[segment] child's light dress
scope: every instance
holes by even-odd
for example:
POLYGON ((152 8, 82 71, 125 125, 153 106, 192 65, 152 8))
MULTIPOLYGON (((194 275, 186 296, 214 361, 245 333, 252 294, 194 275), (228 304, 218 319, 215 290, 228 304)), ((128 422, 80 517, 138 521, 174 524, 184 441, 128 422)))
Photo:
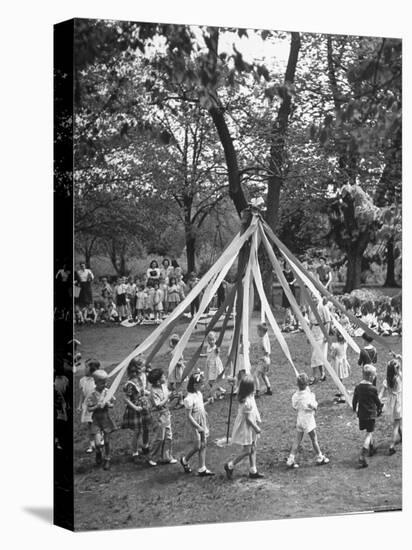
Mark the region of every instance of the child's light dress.
POLYGON ((239 404, 237 415, 233 428, 231 442, 241 445, 250 445, 257 441, 258 435, 249 423, 248 424, 247 418, 249 415, 250 420, 255 423, 261 422, 261 418, 258 410, 256 404, 254 397, 252 395, 247 397, 244 402, 239 404))
POLYGON ((87 403, 87 399, 90 394, 95 390, 95 383, 93 377, 89 376, 85 376, 80 379, 79 384, 80 391, 82 392, 81 418, 81 423, 85 423, 92 422, 92 413, 88 411, 87 403))
POLYGON ((395 420, 400 420, 402 417, 402 379, 399 374, 395 379, 394 387, 392 388, 388 387, 386 378, 383 382, 384 392, 388 397, 383 410, 385 415, 389 416, 393 422, 395 420))
POLYGON ((146 295, 144 290, 138 290, 136 294, 136 308, 137 310, 141 310, 145 309, 145 299, 146 295))
POLYGON ((215 343, 212 346, 208 345, 206 352, 206 359, 205 380, 208 382, 214 382, 217 378, 224 370, 222 362, 218 353, 216 353, 217 348, 215 343))
MULTIPOLYGON (((188 393, 183 402, 186 410, 190 410, 193 418, 200 426, 204 428, 204 437, 207 438, 209 434, 209 431, 207 419, 207 414, 205 410, 202 393, 198 391, 196 392, 188 392, 188 393)), ((185 440, 191 441, 200 439, 202 435, 193 425, 187 417, 186 419, 184 434, 185 440)))
POLYGON ((298 431, 303 431, 304 433, 308 433, 316 428, 315 415, 315 410, 307 408, 310 405, 317 407, 317 402, 314 393, 308 388, 296 391, 292 397, 292 406, 298 413, 296 427, 298 431))
POLYGON ((258 356, 256 370, 259 373, 266 374, 269 372, 270 362, 270 354, 271 350, 269 337, 268 333, 265 333, 264 336, 259 339, 258 348, 258 356))
POLYGON ((163 304, 162 302, 163 298, 163 294, 162 290, 159 289, 155 290, 153 298, 153 302, 155 311, 159 311, 159 312, 163 311, 163 304))
POLYGON ((341 380, 349 377, 350 370, 350 366, 347 360, 347 342, 336 342, 331 345, 331 355, 333 359, 333 365, 336 373, 341 380))

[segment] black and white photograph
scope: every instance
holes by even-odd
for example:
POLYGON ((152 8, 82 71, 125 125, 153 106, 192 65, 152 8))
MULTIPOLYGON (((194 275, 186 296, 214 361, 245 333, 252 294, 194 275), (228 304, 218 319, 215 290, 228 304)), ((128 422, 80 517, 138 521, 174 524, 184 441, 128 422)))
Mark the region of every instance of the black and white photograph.
POLYGON ((81 531, 289 519, 402 510, 402 39, 392 37, 285 30, 79 18, 55 26, 55 44, 63 45, 63 36, 72 36, 72 71, 55 64, 55 156, 63 147, 73 146, 72 169, 55 157, 55 209, 61 196, 73 204, 73 252, 55 241, 54 287, 55 357, 54 379, 55 459, 58 473, 56 499, 67 482, 65 466, 74 467, 72 529, 81 531))

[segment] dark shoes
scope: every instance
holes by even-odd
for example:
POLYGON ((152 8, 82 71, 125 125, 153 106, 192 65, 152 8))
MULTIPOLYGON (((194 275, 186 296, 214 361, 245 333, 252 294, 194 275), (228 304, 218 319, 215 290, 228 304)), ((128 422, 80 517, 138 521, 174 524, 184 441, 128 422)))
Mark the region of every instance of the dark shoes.
POLYGON ((396 449, 394 447, 390 447, 389 450, 389 455, 392 455, 396 453, 396 449))
POLYGON ((369 457, 370 457, 374 456, 377 452, 377 449, 372 443, 369 447, 369 457))
POLYGON ((326 381, 326 375, 323 375, 320 379, 321 383, 322 382, 326 381))
POLYGON ((249 478, 252 479, 260 479, 264 478, 264 475, 259 472, 255 472, 257 473, 249 473, 249 478))
POLYGON ((268 388, 266 392, 266 395, 273 395, 273 393, 271 389, 272 388, 268 388))
POLYGON ((359 461, 359 468, 363 468, 368 467, 368 464, 365 458, 365 457, 361 456, 363 457, 360 457, 358 463, 359 461))
POLYGON ((187 474, 192 472, 192 470, 189 465, 189 464, 184 462, 184 458, 182 455, 180 458, 180 463, 183 468, 184 472, 187 473, 187 474))
POLYGON ((111 466, 111 464, 110 459, 105 459, 103 467, 104 470, 110 470, 111 466))
POLYGON ((227 462, 226 464, 225 462, 224 467, 226 474, 228 480, 231 480, 233 476, 233 468, 230 468, 227 462))

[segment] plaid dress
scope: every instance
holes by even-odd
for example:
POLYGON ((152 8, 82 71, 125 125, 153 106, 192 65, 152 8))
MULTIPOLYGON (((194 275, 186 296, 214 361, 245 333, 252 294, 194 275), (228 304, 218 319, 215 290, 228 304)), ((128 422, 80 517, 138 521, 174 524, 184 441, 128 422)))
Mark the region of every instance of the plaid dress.
POLYGON ((124 392, 127 398, 135 405, 144 409, 139 412, 127 405, 123 417, 122 425, 121 427, 125 429, 131 429, 139 432, 141 429, 149 427, 151 420, 151 416, 149 403, 147 398, 145 397, 144 392, 145 381, 140 381, 136 379, 134 380, 128 380, 123 389, 124 392))

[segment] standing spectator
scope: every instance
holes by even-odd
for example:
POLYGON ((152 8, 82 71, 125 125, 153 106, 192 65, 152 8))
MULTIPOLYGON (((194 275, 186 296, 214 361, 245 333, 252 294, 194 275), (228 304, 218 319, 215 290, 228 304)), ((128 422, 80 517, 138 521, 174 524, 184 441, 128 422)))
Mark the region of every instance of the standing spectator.
POLYGON ((132 319, 136 318, 135 317, 136 303, 136 293, 137 287, 133 280, 132 276, 129 276, 127 280, 126 289, 126 298, 128 309, 128 317, 132 319))
MULTIPOLYGON (((328 343, 320 327, 317 319, 310 308, 309 314, 310 326, 313 335, 320 349, 321 356, 317 350, 313 347, 311 359, 311 365, 313 372, 313 378, 310 383, 311 385, 317 383, 318 379, 317 374, 317 370, 319 369, 321 381, 325 381, 326 377, 324 369, 324 360, 326 359, 328 350, 328 343)), ((327 334, 329 334, 331 322, 331 317, 329 309, 327 306, 327 300, 320 298, 318 302, 317 310, 319 314, 320 320, 322 322, 327 334)))
POLYGON ((218 310, 223 303, 224 303, 226 296, 226 291, 227 283, 224 279, 218 288, 217 293, 217 308, 218 310))
POLYGON ((332 272, 330 267, 326 263, 326 258, 322 256, 319 258, 320 264, 316 270, 317 278, 326 289, 332 292, 332 272))
POLYGON ((154 282, 159 282, 160 276, 160 271, 157 260, 152 260, 152 261, 149 268, 146 273, 147 279, 147 285, 149 286, 153 286, 154 282))
POLYGON ((109 310, 110 306, 113 296, 113 290, 111 286, 108 281, 107 277, 103 277, 101 283, 102 283, 101 290, 101 295, 103 300, 104 306, 104 319, 109 318, 109 310))
POLYGON ((126 291, 126 278, 119 277, 114 291, 118 315, 118 319, 120 322, 126 319, 127 315, 126 291))
POLYGON ((70 279, 71 271, 67 269, 66 264, 63 264, 62 268, 58 270, 58 271, 55 277, 56 281, 55 290, 56 290, 55 297, 55 312, 59 311, 63 317, 67 311, 71 309, 71 305, 70 294, 71 283, 70 279))
POLYGON ((76 272, 76 278, 80 285, 79 305, 81 309, 82 308, 86 307, 93 302, 92 292, 92 288, 91 284, 94 279, 94 275, 90 269, 86 268, 86 265, 83 261, 76 272))
MULTIPOLYGON (((282 292, 282 307, 285 308, 284 328, 292 329, 295 320, 293 315, 291 311, 291 307, 288 299, 284 290, 282 292)), ((283 273, 286 280, 294 297, 296 292, 295 285, 296 280, 294 274, 289 264, 285 260, 283 273)))
POLYGON ((174 270, 174 269, 170 264, 170 262, 168 258, 164 258, 162 262, 162 266, 160 269, 160 275, 165 281, 167 285, 168 283, 169 277, 170 277, 174 270))
POLYGON ((174 310, 177 304, 180 303, 180 289, 177 283, 176 278, 172 276, 169 280, 169 284, 167 288, 167 308, 168 308, 167 312, 169 313, 174 310))
MULTIPOLYGON (((191 272, 189 275, 187 283, 187 288, 189 293, 193 288, 194 288, 199 281, 197 277, 195 272, 191 272)), ((199 295, 192 300, 190 307, 191 317, 193 318, 196 312, 198 311, 199 307, 199 295)))
POLYGON ((183 279, 182 275, 177 275, 176 278, 176 283, 179 289, 180 297, 180 301, 182 301, 185 297, 187 289, 187 286, 183 279))
POLYGON ((137 319, 140 323, 143 320, 145 312, 146 306, 146 296, 145 287, 143 284, 139 284, 138 289, 136 293, 136 313, 137 319))

